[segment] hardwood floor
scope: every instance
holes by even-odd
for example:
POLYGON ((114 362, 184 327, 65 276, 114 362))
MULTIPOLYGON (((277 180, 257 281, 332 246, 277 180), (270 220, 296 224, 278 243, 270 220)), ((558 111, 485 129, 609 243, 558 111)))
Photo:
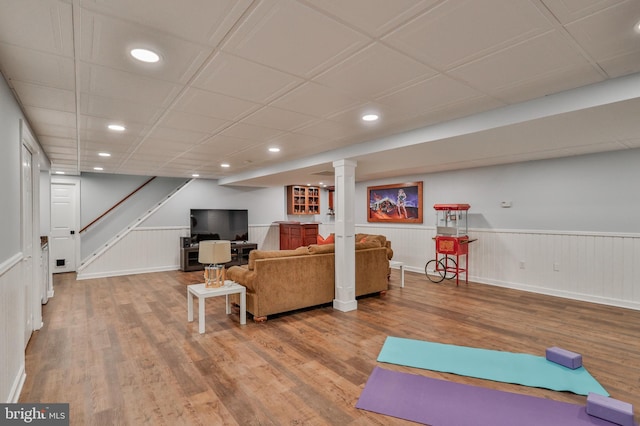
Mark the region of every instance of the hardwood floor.
MULTIPOLYGON (((559 346, 582 354, 585 367, 615 398, 634 404, 636 419, 640 411, 640 312, 534 294, 473 283, 456 289, 455 283, 431 284, 423 275, 407 272, 405 289, 399 287, 399 271, 393 270, 388 294, 358 300, 358 311, 344 313, 325 307, 270 318, 266 323, 254 323, 249 315, 247 325, 240 327, 237 315, 225 315, 224 298, 207 299, 206 334, 199 334, 197 322, 187 323, 186 284, 201 282, 201 273, 165 272, 76 282, 74 274, 55 275, 55 295, 44 308, 44 327, 33 335, 27 349, 26 365, 27 377, 20 400, 24 402, 70 402, 71 425, 407 425, 411 423, 354 408, 387 335, 545 356, 545 347, 559 346)), ((384 364, 384 368, 580 404, 586 403, 583 396, 384 364)))

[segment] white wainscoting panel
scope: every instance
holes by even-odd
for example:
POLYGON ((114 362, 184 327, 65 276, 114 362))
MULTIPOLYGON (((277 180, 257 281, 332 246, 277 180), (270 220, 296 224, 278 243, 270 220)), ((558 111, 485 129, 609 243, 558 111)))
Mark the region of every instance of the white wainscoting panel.
POLYGON ((85 279, 163 271, 180 269, 180 237, 189 237, 189 227, 142 227, 133 229, 122 238, 113 243, 108 249, 98 253, 95 258, 82 269, 78 269, 77 280, 85 279))
POLYGON ((272 223, 273 224, 257 225, 249 225, 249 242, 258 244, 258 249, 263 250, 279 250, 279 225, 272 223))
MULTIPOLYGON (((469 233, 470 238, 478 240, 471 243, 469 253, 469 280, 477 282, 604 304, 640 310, 640 265, 640 241, 640 234, 613 234, 548 231, 472 229, 469 233)), ((435 257, 434 227, 400 225, 396 226, 356 225, 357 232, 383 234, 391 241, 395 260, 404 262, 406 270, 423 274, 426 262, 435 257)))
POLYGON ((25 358, 24 349, 25 308, 24 303, 25 299, 23 281, 22 253, 19 253, 0 265, 0 325, 0 381, 0 400, 4 403, 17 403, 25 378, 25 358))
MULTIPOLYGON (((640 266, 640 234, 604 234, 550 231, 531 231, 470 229, 470 237, 478 240, 471 243, 469 251, 469 277, 470 281, 640 310, 640 266)), ((179 237, 188 236, 188 227, 164 228, 137 228, 102 254, 85 269, 77 274, 80 279, 179 269, 179 237)), ((422 274, 427 261, 435 257, 434 227, 425 226, 356 224, 356 233, 384 234, 391 242, 395 260, 404 262, 406 270, 422 274)), ((279 229, 278 224, 250 225, 249 237, 261 250, 279 249, 279 229)), ((319 231, 323 237, 334 231, 333 224, 320 224, 319 231)))
MULTIPOLYGON (((87 279, 180 269, 180 237, 189 237, 189 227, 179 226, 177 227, 140 227, 132 229, 122 238, 114 242, 106 249, 98 253, 94 259, 78 270, 76 278, 80 280, 87 279)), ((249 241, 258 244, 258 249, 279 249, 279 228, 276 224, 249 226, 249 241)))

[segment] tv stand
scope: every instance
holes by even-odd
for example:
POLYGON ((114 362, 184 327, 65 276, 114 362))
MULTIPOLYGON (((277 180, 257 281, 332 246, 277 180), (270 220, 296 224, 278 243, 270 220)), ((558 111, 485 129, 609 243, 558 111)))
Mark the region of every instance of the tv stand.
MULTIPOLYGON (((191 271, 204 270, 204 265, 198 262, 199 246, 196 244, 188 247, 181 247, 180 260, 180 269, 186 272, 191 271)), ((257 244, 253 243, 245 243, 231 242, 231 261, 225 264, 227 268, 231 266, 240 265, 248 264, 249 255, 250 251, 257 249, 257 244)))

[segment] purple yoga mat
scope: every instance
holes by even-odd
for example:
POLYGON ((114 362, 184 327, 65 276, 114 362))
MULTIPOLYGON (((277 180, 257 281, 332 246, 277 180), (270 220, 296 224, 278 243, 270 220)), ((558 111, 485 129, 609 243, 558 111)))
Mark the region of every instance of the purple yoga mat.
POLYGON ((503 426, 555 426, 610 426, 615 424, 610 422, 588 415, 584 406, 457 383, 411 374, 392 371, 376 367, 373 371, 357 403, 356 408, 434 426, 476 426, 480 425, 503 426))

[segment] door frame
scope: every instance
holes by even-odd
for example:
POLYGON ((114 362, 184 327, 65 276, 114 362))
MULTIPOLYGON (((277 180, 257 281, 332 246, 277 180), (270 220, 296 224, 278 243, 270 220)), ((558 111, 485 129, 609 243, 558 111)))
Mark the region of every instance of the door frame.
MULTIPOLYGON (((32 256, 31 263, 31 282, 24 284, 30 286, 29 290, 25 287, 25 291, 30 292, 25 314, 31 314, 31 330, 25 330, 25 336, 27 331, 39 330, 42 326, 42 300, 40 291, 42 282, 41 269, 39 263, 41 246, 40 241, 40 205, 39 201, 40 195, 40 148, 25 121, 20 120, 20 165, 21 175, 20 179, 21 191, 21 243, 21 250, 23 254, 23 265, 27 264, 25 250, 27 246, 25 239, 24 224, 25 213, 24 187, 25 183, 22 177, 22 166, 24 162, 23 153, 23 146, 31 155, 31 238, 32 256)), ((28 344, 28 338, 23 345, 28 344)), ((27 275, 23 271, 23 276, 27 275)))
MULTIPOLYGON (((59 175, 51 175, 51 187, 55 184, 74 185, 75 211, 75 222, 74 227, 76 230, 74 241, 75 266, 74 270, 76 272, 81 262, 81 246, 80 242, 81 240, 79 230, 81 229, 80 206, 80 196, 81 192, 80 189, 81 181, 78 177, 59 175)), ((50 270, 55 273, 55 266, 54 264, 56 256, 51 250, 53 246, 50 244, 50 270)), ((52 229, 51 224, 50 225, 50 229, 52 229)))

